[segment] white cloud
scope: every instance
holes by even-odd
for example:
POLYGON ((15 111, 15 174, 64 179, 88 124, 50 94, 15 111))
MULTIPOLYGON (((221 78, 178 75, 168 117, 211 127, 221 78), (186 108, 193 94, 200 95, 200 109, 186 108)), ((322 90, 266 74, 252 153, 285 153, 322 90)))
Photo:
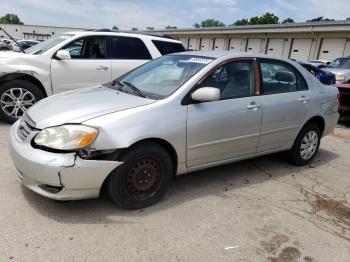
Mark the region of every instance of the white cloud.
POLYGON ((294 4, 290 4, 292 3, 285 1, 287 0, 275 0, 275 3, 280 6, 280 7, 285 8, 288 10, 293 11, 297 10, 297 6, 294 4))
POLYGON ((237 1, 235 0, 210 0, 214 3, 222 6, 223 7, 232 8, 236 8, 237 6, 237 1))

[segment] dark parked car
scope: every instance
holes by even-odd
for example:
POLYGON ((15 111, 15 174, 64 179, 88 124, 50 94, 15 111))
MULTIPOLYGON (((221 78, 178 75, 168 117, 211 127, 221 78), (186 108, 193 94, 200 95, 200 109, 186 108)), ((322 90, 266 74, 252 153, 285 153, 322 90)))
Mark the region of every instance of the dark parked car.
POLYGON ((339 106, 340 119, 345 121, 349 121, 350 119, 350 84, 337 84, 337 85, 339 92, 338 96, 339 106))
POLYGON ((322 83, 328 85, 332 85, 336 83, 336 78, 335 74, 332 73, 321 69, 315 66, 308 63, 300 62, 298 63, 301 65, 312 74, 322 83))

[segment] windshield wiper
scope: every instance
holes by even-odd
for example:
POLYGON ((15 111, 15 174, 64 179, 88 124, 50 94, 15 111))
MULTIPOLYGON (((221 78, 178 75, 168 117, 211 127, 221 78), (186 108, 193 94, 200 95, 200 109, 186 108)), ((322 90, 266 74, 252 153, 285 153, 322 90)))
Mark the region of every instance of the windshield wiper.
POLYGON ((0 26, 0 30, 1 30, 13 41, 14 41, 15 44, 19 47, 21 52, 24 53, 25 53, 23 47, 20 45, 19 44, 16 40, 16 39, 12 37, 8 32, 1 27, 0 26))
POLYGON ((119 82, 117 83, 124 84, 128 87, 135 93, 144 98, 148 98, 147 97, 144 93, 145 92, 143 92, 131 83, 129 82, 121 82, 117 81, 119 82))

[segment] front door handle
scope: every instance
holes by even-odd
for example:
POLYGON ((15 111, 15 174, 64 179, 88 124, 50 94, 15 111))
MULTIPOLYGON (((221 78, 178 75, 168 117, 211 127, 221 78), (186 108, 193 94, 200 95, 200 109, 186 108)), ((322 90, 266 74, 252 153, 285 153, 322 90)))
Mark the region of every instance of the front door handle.
POLYGON ((301 96, 298 100, 299 102, 304 103, 304 104, 309 102, 310 98, 309 98, 305 96, 301 96))
POLYGON ((257 102, 253 102, 251 103, 246 107, 250 110, 255 110, 255 111, 259 109, 261 106, 262 105, 255 103, 257 102))
POLYGON ((96 67, 96 70, 99 71, 105 71, 109 69, 109 67, 105 66, 100 66, 96 67))

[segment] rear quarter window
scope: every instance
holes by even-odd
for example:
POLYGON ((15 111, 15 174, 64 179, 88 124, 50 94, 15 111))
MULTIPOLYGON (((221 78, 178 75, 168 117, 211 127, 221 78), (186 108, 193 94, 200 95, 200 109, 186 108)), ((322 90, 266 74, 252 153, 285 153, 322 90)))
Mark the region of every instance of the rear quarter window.
POLYGON ((149 51, 142 40, 138 38, 130 37, 112 37, 111 39, 110 37, 109 50, 109 57, 110 59, 133 60, 151 60, 152 58, 149 52, 149 51))
POLYGON ((184 52, 185 50, 184 46, 180 43, 169 42, 157 40, 152 40, 153 43, 161 54, 164 55, 170 54, 173 53, 184 52))

